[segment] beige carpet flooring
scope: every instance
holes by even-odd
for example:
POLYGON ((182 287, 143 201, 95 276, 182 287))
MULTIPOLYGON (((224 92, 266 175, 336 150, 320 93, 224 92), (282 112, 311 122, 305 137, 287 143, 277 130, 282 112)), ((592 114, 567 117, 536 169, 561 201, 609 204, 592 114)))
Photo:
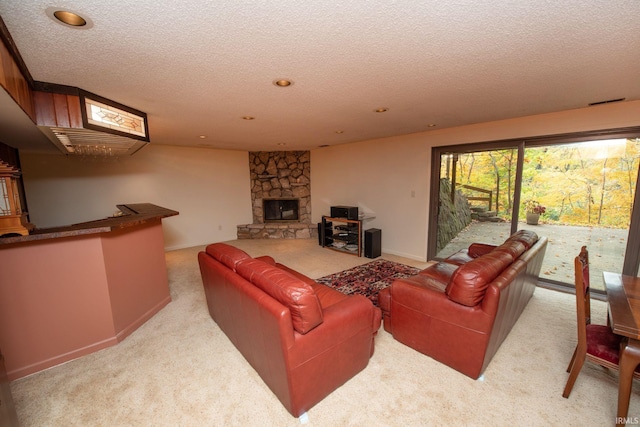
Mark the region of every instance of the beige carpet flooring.
MULTIPOLYGON (((171 303, 118 345, 13 382, 11 386, 21 426, 297 426, 305 423, 310 426, 442 426, 454 425, 489 426, 548 426, 553 425, 598 426, 614 425, 617 400, 617 374, 586 364, 568 400, 561 397, 567 376, 565 371, 576 342, 574 300, 572 295, 538 288, 523 314, 480 380, 473 380, 397 342, 381 328, 376 341, 376 350, 367 368, 307 412, 308 420, 294 418, 285 409, 211 319, 207 311, 196 256, 201 247, 170 251, 166 255, 172 299, 171 303)), ((311 277, 316 278, 372 261, 320 248, 314 240, 244 240, 230 242, 255 256, 267 254, 311 277)), ((640 418, 640 391, 635 383, 628 416, 640 418)), ((593 323, 605 323, 606 303, 593 301, 593 323)), ((382 255, 387 259, 421 267, 426 264, 398 257, 382 255)))

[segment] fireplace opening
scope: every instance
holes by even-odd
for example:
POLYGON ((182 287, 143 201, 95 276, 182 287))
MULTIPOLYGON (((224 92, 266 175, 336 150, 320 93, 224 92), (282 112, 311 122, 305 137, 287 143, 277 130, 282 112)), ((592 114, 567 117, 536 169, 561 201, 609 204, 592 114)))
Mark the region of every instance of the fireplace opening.
POLYGON ((264 221, 267 222, 290 221, 299 221, 299 199, 263 199, 263 205, 264 221))

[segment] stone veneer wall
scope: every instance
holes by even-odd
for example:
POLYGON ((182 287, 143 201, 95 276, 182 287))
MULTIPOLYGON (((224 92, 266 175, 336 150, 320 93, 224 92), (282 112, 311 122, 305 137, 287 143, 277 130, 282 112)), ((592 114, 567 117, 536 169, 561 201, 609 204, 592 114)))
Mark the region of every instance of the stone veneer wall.
POLYGON ((455 203, 452 203, 450 195, 451 193, 451 182, 447 179, 442 178, 440 182, 439 198, 440 204, 438 219, 437 250, 438 252, 442 249, 465 228, 472 222, 468 199, 458 190, 456 190, 455 199, 455 203))
POLYGON ((278 151, 274 152, 249 152, 249 161, 251 185, 251 197, 253 216, 253 224, 238 225, 238 239, 257 238, 309 238, 317 236, 317 225, 311 225, 310 155, 310 151, 278 151), (299 222, 273 222, 265 223, 263 217, 263 201, 265 199, 279 199, 283 198, 299 200, 299 222))

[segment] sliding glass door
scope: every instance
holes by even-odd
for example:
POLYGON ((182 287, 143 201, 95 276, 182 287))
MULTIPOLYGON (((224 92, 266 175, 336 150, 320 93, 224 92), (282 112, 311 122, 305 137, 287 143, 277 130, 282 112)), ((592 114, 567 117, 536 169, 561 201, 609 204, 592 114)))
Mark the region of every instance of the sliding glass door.
POLYGON ((506 239, 511 233, 511 222, 514 210, 514 194, 518 151, 516 147, 502 150, 478 150, 463 152, 455 152, 443 151, 440 155, 439 196, 439 207, 436 232, 437 236, 436 258, 442 259, 482 238, 487 243, 496 243, 502 238, 506 239))
POLYGON ((603 291, 602 270, 637 275, 640 262, 640 241, 629 237, 640 236, 640 210, 634 213, 640 154, 640 129, 591 134, 572 135, 517 141, 506 141, 435 148, 433 158, 429 250, 428 259, 442 259, 474 242, 499 244, 517 229, 529 229, 549 239, 540 279, 554 286, 573 286, 573 259, 584 244, 590 251, 592 288, 603 291))

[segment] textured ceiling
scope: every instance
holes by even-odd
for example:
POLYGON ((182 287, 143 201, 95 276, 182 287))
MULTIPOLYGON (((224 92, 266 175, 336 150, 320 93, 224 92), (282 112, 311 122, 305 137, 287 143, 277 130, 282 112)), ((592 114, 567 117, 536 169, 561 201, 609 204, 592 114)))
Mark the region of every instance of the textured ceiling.
POLYGON ((35 81, 75 86, 148 113, 151 143, 251 150, 304 149, 561 110, 585 107, 590 103, 620 98, 640 100, 640 0, 514 0, 388 1, 355 0, 313 1, 290 0, 268 1, 191 0, 187 2, 143 0, 133 2, 94 0, 0 0, 0 13, 35 81), (52 21, 45 11, 51 6, 76 12, 92 21, 90 29, 73 29, 52 21), (271 84, 278 78, 291 78, 295 84, 284 89, 271 84), (379 107, 390 109, 384 113, 372 112, 379 107), (242 120, 243 116, 254 116, 256 120, 242 120))

